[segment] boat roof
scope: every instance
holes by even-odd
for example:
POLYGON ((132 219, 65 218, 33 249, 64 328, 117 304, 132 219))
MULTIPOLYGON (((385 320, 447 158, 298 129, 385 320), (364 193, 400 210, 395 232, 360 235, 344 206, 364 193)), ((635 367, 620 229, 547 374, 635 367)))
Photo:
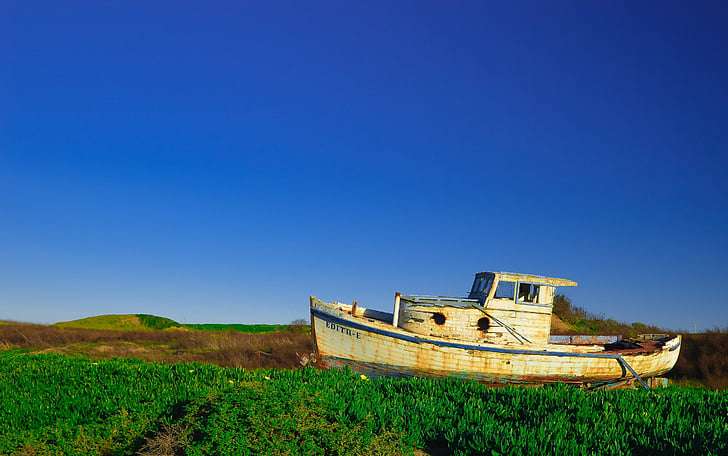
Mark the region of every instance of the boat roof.
POLYGON ((478 275, 491 273, 499 276, 499 278, 503 280, 525 282, 553 286, 578 286, 577 282, 567 279, 542 276, 530 274, 508 272, 486 271, 475 274, 478 275))

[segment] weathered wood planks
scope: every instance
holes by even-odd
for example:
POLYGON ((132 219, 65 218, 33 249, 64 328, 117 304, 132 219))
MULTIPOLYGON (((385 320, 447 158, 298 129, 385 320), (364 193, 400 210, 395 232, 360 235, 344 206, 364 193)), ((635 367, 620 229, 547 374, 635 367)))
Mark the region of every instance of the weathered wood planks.
MULTIPOLYGON (((605 352, 603 346, 574 346, 544 343, 525 346, 513 343, 461 342, 451 336, 414 333, 405 329, 405 319, 400 320, 400 329, 374 318, 366 318, 367 310, 359 306, 353 316, 350 306, 337 303, 328 303, 311 297, 312 323, 318 357, 324 365, 331 366, 345 364, 359 370, 389 375, 418 375, 467 377, 486 382, 500 383, 519 382, 527 383, 564 382, 584 383, 616 380, 631 377, 614 356, 621 356, 642 377, 662 375, 673 367, 679 354, 680 336, 675 336, 650 353, 605 352)), ((469 309, 459 319, 470 322, 476 316, 477 309, 469 309)), ((527 326, 521 326, 521 330, 527 331, 527 326)))

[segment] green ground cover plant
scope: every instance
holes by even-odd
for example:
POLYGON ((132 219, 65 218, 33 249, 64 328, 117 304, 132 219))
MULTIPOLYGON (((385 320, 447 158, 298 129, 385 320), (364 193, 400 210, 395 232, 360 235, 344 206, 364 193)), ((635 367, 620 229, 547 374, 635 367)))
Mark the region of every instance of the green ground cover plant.
POLYGON ((36 355, 6 349, 0 356, 0 454, 409 454, 420 448, 430 453, 479 454, 724 454, 728 453, 728 393, 695 388, 669 388, 651 391, 635 390, 587 392, 565 386, 538 388, 489 388, 473 382, 450 379, 367 379, 347 370, 244 370, 192 363, 159 364, 132 360, 94 360, 50 354, 36 355))

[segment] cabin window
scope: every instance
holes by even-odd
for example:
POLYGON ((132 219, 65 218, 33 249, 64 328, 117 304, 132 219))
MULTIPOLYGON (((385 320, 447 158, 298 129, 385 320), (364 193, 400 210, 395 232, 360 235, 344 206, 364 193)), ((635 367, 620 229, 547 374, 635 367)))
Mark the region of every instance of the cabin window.
POLYGON ((475 280, 469 296, 472 299, 476 299, 483 296, 487 296, 490 290, 494 278, 494 274, 484 274, 482 275, 478 275, 475 280))
POLYGON ((443 325, 445 323, 446 319, 445 315, 441 313, 434 313, 431 317, 435 324, 439 325, 443 325))
POLYGON ((509 299, 513 300, 515 293, 515 282, 505 281, 499 281, 495 294, 494 299, 509 299))
POLYGON ((519 283, 518 292, 518 302, 525 303, 538 303, 538 298, 540 286, 538 285, 526 283, 519 283))

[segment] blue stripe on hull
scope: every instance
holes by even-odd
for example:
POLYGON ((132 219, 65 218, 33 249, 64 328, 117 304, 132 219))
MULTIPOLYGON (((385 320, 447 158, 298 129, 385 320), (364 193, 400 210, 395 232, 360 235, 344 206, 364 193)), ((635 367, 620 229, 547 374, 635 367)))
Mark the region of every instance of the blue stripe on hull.
POLYGON ((545 351, 522 349, 512 349, 497 347, 478 345, 473 345, 432 339, 428 339, 389 331, 348 320, 329 314, 317 309, 313 309, 312 314, 324 320, 357 329, 362 330, 392 338, 420 344, 421 343, 426 343, 442 347, 455 348, 466 350, 484 351, 489 352, 512 354, 533 355, 565 357, 576 357, 616 359, 619 355, 615 354, 583 353, 545 351))

